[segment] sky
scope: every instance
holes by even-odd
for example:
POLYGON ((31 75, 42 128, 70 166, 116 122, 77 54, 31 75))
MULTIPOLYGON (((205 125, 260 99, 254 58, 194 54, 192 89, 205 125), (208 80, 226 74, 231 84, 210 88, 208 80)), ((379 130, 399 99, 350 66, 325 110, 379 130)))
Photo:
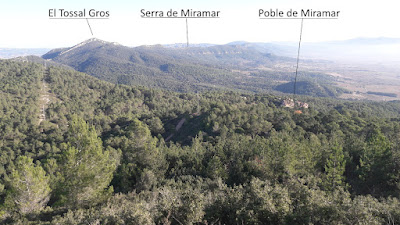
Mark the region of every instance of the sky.
POLYGON ((258 10, 278 9, 284 11, 291 9, 296 10, 306 9, 336 11, 340 11, 339 20, 304 20, 302 41, 309 42, 343 40, 361 37, 387 37, 400 38, 399 19, 397 15, 398 8, 395 0, 382 0, 378 1, 362 0, 269 0, 208 0, 196 1, 172 0, 168 1, 156 0, 138 1, 134 0, 40 0, 1 0, 0 9, 0 48, 51 48, 72 46, 85 40, 93 37, 127 46, 163 44, 186 43, 186 24, 185 19, 147 19, 141 18, 141 9, 152 11, 160 10, 167 11, 171 9, 180 11, 181 9, 208 10, 220 11, 220 19, 188 19, 189 37, 189 43, 200 43, 223 44, 236 41, 261 42, 298 42, 301 20, 267 20, 259 19, 258 10), (93 35, 91 33, 86 20, 59 20, 49 19, 49 8, 73 10, 91 9, 109 11, 109 19, 103 20, 89 20, 93 35))

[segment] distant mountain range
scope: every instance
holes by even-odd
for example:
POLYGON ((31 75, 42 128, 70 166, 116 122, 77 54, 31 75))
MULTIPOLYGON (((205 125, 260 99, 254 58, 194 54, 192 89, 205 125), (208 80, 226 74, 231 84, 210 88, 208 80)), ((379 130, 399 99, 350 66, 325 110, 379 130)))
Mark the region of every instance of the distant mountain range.
POLYGON ((224 45, 208 45, 202 44, 194 47, 184 48, 177 44, 173 46, 166 46, 159 45, 143 46, 131 48, 114 43, 107 42, 94 38, 92 38, 69 48, 55 49, 43 55, 43 59, 49 59, 67 64, 74 64, 74 62, 81 62, 90 56, 105 57, 112 58, 131 63, 140 64, 150 66, 161 63, 185 61, 197 64, 214 65, 247 66, 254 66, 260 64, 269 64, 273 61, 280 60, 287 60, 289 58, 279 57, 268 52, 263 49, 258 50, 255 46, 230 44, 224 45))
POLYGON ((295 61, 286 57, 281 57, 246 46, 236 45, 221 45, 183 48, 179 47, 165 47, 160 45, 136 47, 132 48, 92 38, 69 48, 53 49, 41 57, 45 60, 67 65, 79 71, 84 72, 107 81, 120 84, 141 85, 179 91, 193 91, 213 89, 237 89, 253 91, 258 91, 271 85, 269 82, 260 82, 256 79, 244 79, 245 75, 240 71, 253 69, 259 66, 271 66, 278 62, 295 61))
MULTIPOLYGON (((310 59, 327 60, 331 60, 343 62, 362 62, 366 63, 377 62, 400 62, 400 38, 377 37, 379 38, 356 38, 347 40, 318 42, 307 42, 306 38, 301 44, 301 50, 300 55, 302 60, 310 59)), ((258 51, 263 53, 267 53, 287 57, 296 57, 297 55, 298 42, 282 42, 260 43, 254 43, 242 41, 237 41, 226 44, 229 45, 239 46, 258 51)))
MULTIPOLYGON (((358 56, 361 59, 374 59, 374 57, 380 59, 386 54, 390 57, 396 57, 400 55, 399 49, 392 46, 400 46, 400 38, 377 37, 379 38, 356 38, 347 40, 318 42, 307 42, 307 40, 303 40, 302 47, 302 55, 304 58, 335 59, 345 58, 346 60, 353 59, 354 61, 354 56, 358 56), (352 57, 346 57, 350 55, 352 57)), ((297 42, 288 42, 254 43, 243 41, 237 41, 223 45, 219 45, 207 43, 194 44, 190 44, 190 49, 199 48, 205 48, 219 46, 233 46, 256 50, 257 52, 275 54, 273 55, 288 57, 296 57, 298 44, 297 42)), ((40 56, 52 50, 48 48, 0 48, 0 58, 12 58, 31 55, 40 56)), ((186 43, 175 43, 177 44, 155 45, 155 46, 168 48, 171 49, 186 49, 187 45, 186 43)), ((145 48, 150 46, 141 46, 145 48)), ((101 40, 97 39, 98 41, 102 42, 101 40)))
MULTIPOLYGON (((103 80, 118 84, 137 85, 183 92, 188 92, 220 89, 227 90, 237 90, 255 92, 292 93, 294 73, 289 67, 283 68, 278 65, 295 65, 297 49, 296 43, 252 43, 241 41, 229 43, 225 45, 199 44, 187 47, 183 44, 128 47, 115 43, 92 38, 71 47, 54 49, 49 51, 41 57, 35 56, 25 56, 16 58, 15 60, 36 62, 50 65, 67 67, 86 73, 103 80)), ((301 47, 301 62, 306 62, 307 58, 324 59, 343 59, 360 54, 365 57, 370 49, 378 50, 382 47, 389 46, 393 47, 400 43, 400 39, 390 38, 382 38, 372 39, 361 38, 344 41, 313 43, 303 43, 301 47)), ((301 71, 301 78, 303 83, 299 82, 298 94, 336 97, 347 90, 335 87, 335 78, 325 74, 301 71)))

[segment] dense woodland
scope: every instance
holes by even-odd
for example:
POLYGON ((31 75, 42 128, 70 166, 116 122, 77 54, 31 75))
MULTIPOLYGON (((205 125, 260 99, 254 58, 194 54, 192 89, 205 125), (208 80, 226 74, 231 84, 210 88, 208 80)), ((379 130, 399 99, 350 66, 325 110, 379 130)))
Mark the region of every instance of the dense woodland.
POLYGON ((263 94, 249 94, 215 91, 200 93, 179 93, 142 87, 112 84, 72 70, 4 60, 0 64, 0 223, 11 224, 396 224, 400 223, 400 102, 352 102, 327 98, 298 97, 311 105, 296 114, 293 109, 281 107, 282 97, 263 94), (46 119, 39 124, 40 104, 40 89, 44 79, 54 97, 46 110, 46 119), (175 126, 184 121, 180 130, 175 126))

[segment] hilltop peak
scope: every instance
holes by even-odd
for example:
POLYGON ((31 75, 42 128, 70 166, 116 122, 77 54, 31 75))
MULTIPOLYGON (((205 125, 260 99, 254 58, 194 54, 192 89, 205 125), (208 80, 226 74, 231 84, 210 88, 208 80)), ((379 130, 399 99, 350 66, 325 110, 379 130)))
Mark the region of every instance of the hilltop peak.
POLYGON ((121 46, 121 45, 115 42, 109 42, 96 38, 90 38, 71 47, 67 48, 54 49, 42 56, 45 59, 52 59, 69 53, 75 54, 71 52, 80 51, 87 51, 98 47, 105 46, 113 45, 116 46, 121 46))
POLYGON ((105 41, 101 40, 97 38, 92 38, 88 39, 80 43, 86 43, 95 42, 108 43, 105 41))
POLYGON ((89 44, 93 43, 102 45, 107 44, 119 45, 118 43, 114 42, 109 42, 101 40, 97 38, 90 38, 72 47, 61 52, 60 55, 66 54, 67 53, 73 50, 83 46, 89 44))
POLYGON ((96 38, 91 38, 89 39, 88 39, 84 41, 77 45, 83 44, 87 44, 93 42, 98 42, 104 44, 119 44, 115 42, 109 42, 96 38))

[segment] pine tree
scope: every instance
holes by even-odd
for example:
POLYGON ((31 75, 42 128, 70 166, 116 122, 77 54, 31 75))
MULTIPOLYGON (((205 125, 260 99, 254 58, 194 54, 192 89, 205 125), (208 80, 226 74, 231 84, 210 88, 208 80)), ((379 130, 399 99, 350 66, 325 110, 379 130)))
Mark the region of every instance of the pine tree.
POLYGON ((374 130, 367 139, 367 143, 364 149, 363 153, 360 158, 360 165, 358 169, 359 177, 362 180, 361 187, 365 189, 364 191, 370 194, 375 195, 385 193, 389 193, 395 190, 395 181, 394 181, 397 176, 397 172, 394 168, 392 151, 390 142, 386 138, 379 130, 374 130))
POLYGON ((157 139, 152 137, 149 129, 147 125, 137 119, 133 119, 130 124, 122 133, 121 143, 122 157, 121 164, 112 183, 117 187, 116 191, 129 192, 136 188, 137 190, 141 190, 144 184, 140 181, 146 180, 145 177, 149 175, 151 170, 152 176, 157 180, 162 177, 167 167, 162 154, 161 155, 156 145, 157 143, 157 139))
POLYGON ((206 175, 211 178, 214 179, 221 178, 225 181, 228 175, 221 160, 219 156, 216 155, 212 157, 208 163, 206 170, 206 175))
POLYGON ((325 165, 325 174, 323 182, 323 186, 325 190, 330 191, 334 191, 337 187, 341 186, 345 186, 344 180, 345 164, 343 149, 337 142, 332 148, 332 152, 329 156, 325 165))
POLYGON ((9 188, 6 201, 11 205, 14 205, 19 212, 23 214, 26 214, 40 211, 46 205, 49 200, 51 190, 49 186, 49 179, 42 167, 33 163, 31 158, 25 156, 21 156, 16 159, 15 168, 11 172, 8 183, 9 188))
POLYGON ((70 124, 68 142, 64 151, 60 164, 61 174, 63 179, 59 188, 61 196, 59 203, 75 207, 85 205, 90 205, 99 201, 107 192, 107 188, 112 178, 116 165, 116 160, 111 157, 109 151, 103 150, 102 141, 98 137, 94 128, 90 126, 82 119, 74 115, 70 124))

